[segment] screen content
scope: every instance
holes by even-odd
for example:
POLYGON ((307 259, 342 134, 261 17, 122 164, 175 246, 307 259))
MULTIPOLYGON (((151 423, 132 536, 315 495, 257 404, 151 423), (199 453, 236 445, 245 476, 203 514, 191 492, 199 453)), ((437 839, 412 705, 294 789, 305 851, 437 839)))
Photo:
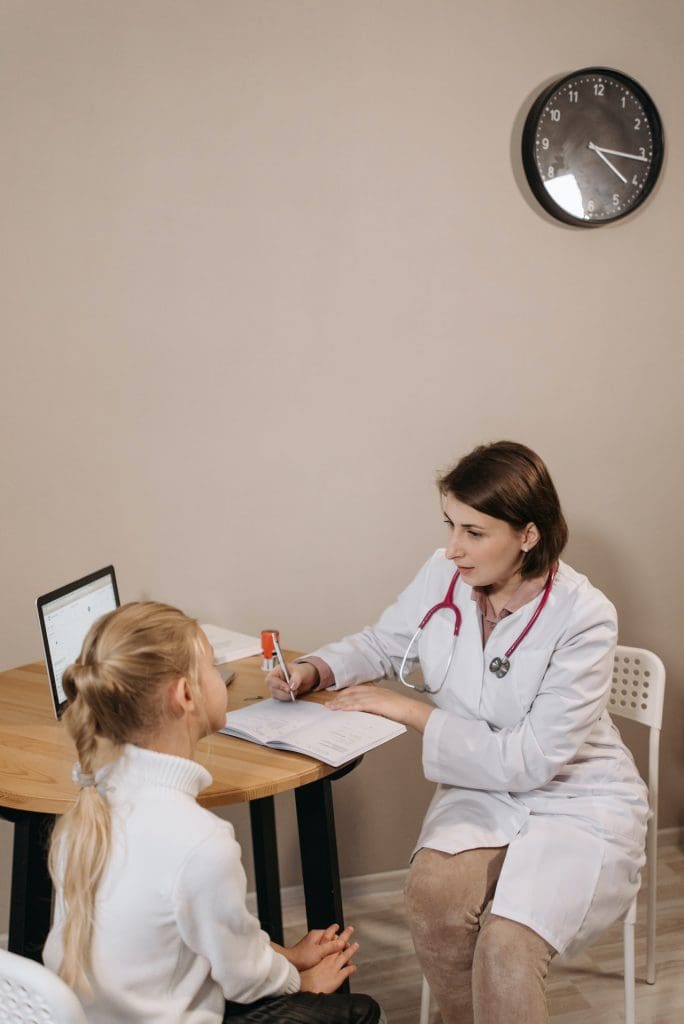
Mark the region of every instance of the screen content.
POLYGON ((115 609, 117 605, 112 579, 108 578, 97 580, 73 592, 46 605, 43 611, 45 627, 58 697, 61 704, 66 698, 62 685, 62 678, 65 668, 77 659, 89 627, 105 613, 115 609))

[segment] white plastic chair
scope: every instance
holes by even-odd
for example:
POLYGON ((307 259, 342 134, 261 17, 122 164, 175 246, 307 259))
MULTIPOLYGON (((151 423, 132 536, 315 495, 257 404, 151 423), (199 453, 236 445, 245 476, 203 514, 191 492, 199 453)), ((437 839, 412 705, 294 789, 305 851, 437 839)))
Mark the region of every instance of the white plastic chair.
MULTIPOLYGON (((662 721, 666 675, 663 663, 659 657, 648 650, 618 645, 615 654, 613 674, 608 708, 611 714, 631 719, 649 727, 649 759, 647 781, 649 796, 649 821, 647 841, 647 983, 654 984, 656 975, 655 950, 656 934, 658 796, 659 772, 659 746, 662 721)), ((637 911, 636 896, 624 919, 623 928, 624 956, 625 1024, 635 1024, 635 967, 634 936, 637 911)))
POLYGON ((0 1024, 87 1024, 84 1012, 78 999, 60 978, 40 963, 4 950, 0 948, 0 1024))
MULTIPOLYGON (((611 714, 631 719, 649 727, 649 758, 647 782, 649 795, 649 823, 647 841, 647 968, 646 979, 649 984, 655 983, 656 898, 659 758, 659 746, 662 721, 666 675, 663 663, 657 655, 645 649, 617 645, 615 653, 612 680, 608 709, 611 714)), ((635 1007, 635 946, 634 939, 637 910, 636 896, 623 919, 624 975, 624 1004, 625 1024, 636 1024, 635 1007)), ((419 1024, 428 1024, 430 1013, 430 991, 427 981, 423 978, 419 1024)))

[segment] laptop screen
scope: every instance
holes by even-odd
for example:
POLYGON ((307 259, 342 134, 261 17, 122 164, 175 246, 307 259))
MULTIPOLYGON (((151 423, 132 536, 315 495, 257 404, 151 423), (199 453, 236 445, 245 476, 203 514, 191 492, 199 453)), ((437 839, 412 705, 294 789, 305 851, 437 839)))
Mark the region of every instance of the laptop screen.
POLYGON ((67 701, 62 684, 62 677, 66 667, 77 659, 90 626, 103 615, 119 606, 118 590, 113 566, 109 566, 38 598, 37 605, 55 711, 59 718, 65 708, 67 701))

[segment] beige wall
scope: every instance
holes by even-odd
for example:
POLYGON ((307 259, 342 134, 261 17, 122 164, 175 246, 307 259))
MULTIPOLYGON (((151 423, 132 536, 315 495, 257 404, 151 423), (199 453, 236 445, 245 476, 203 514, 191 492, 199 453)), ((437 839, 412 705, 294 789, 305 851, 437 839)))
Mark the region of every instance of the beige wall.
MULTIPOLYGON (((308 648, 371 621, 443 537, 433 476, 476 442, 510 436, 535 446, 550 463, 572 527, 568 559, 609 594, 620 609, 622 640, 661 651, 670 671, 664 738, 662 824, 682 822, 684 788, 679 616, 681 472, 681 271, 684 6, 675 0, 457 3, 444 0, 196 0, 60 0, 0 0, 2 23, 2 377, 0 659, 4 667, 37 658, 40 648, 32 602, 37 594, 111 560, 117 565, 123 599, 152 596, 178 603, 198 617, 252 632, 275 623, 289 646, 308 648), (521 183, 517 141, 527 104, 549 79, 593 63, 632 73, 652 94, 664 118, 669 152, 659 188, 643 210, 622 223, 592 231, 565 228, 540 214, 521 183)), ((430 789, 420 779, 418 743, 408 737, 373 755, 336 789, 340 854, 344 875, 396 868, 406 863, 430 789)), ((283 880, 297 881, 291 799, 281 799, 283 880)), ((230 812, 247 842, 245 810, 230 812)))

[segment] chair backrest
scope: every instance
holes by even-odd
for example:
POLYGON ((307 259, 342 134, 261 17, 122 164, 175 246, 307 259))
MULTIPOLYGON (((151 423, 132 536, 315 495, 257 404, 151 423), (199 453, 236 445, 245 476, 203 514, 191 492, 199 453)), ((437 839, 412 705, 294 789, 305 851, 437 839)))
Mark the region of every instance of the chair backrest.
POLYGON ((645 649, 618 645, 615 650, 613 671, 608 710, 611 715, 618 715, 641 723, 649 727, 648 787, 649 793, 649 805, 653 832, 657 831, 657 819, 659 772, 659 744, 662 721, 666 675, 663 663, 657 655, 645 649))
POLYGON ((660 730, 662 722, 665 681, 665 668, 660 658, 649 650, 618 645, 615 651, 611 690, 608 705, 609 713, 619 715, 639 722, 660 730))
POLYGON ((86 1024, 86 1017, 79 1001, 65 983, 55 974, 39 963, 0 948, 0 1024, 86 1024))

